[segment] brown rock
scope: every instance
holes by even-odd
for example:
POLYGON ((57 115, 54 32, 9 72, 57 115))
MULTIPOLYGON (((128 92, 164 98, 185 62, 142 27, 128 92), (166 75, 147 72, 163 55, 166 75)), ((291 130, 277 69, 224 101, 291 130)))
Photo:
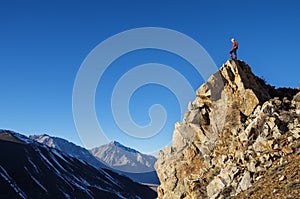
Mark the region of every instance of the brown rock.
POLYGON ((268 144, 267 139, 261 136, 258 136, 258 137, 253 145, 254 151, 258 152, 262 152, 268 150, 269 146, 268 148, 268 144))
POLYGON ((290 147, 286 146, 285 145, 282 149, 282 152, 286 153, 284 154, 289 154, 293 153, 293 151, 290 147))
MULTIPOLYGON (((218 72, 212 75, 196 92, 197 98, 188 105, 188 110, 185 114, 183 122, 177 122, 174 131, 172 145, 161 151, 155 166, 161 184, 158 189, 158 198, 174 199, 181 198, 189 199, 194 198, 220 198, 234 195, 251 187, 253 182, 253 178, 259 180, 264 172, 283 154, 290 154, 294 152, 287 144, 288 140, 286 131, 297 140, 300 132, 299 116, 297 111, 300 106, 300 91, 292 100, 291 93, 287 98, 283 98, 284 93, 289 93, 289 89, 278 91, 253 74, 249 66, 245 62, 230 60, 223 65, 218 72)), ((295 140, 289 139, 291 145, 295 140)))
POLYGON ((252 185, 251 181, 252 181, 250 174, 250 172, 246 171, 248 172, 245 172, 239 185, 239 186, 242 191, 246 190, 252 185))

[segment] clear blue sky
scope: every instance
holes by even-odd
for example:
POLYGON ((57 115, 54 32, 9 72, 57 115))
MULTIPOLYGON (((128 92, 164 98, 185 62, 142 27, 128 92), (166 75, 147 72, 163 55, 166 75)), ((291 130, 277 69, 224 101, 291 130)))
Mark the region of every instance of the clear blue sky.
MULTIPOLYGON (((254 73, 259 76, 264 78, 268 83, 277 87, 300 87, 299 49, 300 43, 300 2, 295 0, 279 1, 242 1, 238 0, 230 1, 127 1, 123 0, 117 1, 41 1, 1 0, 0 5, 0 69, 1 73, 0 128, 14 130, 25 135, 45 133, 56 136, 65 138, 77 144, 81 144, 73 121, 72 110, 72 90, 77 72, 81 64, 90 51, 102 41, 118 33, 129 29, 143 27, 160 27, 172 29, 184 33, 198 42, 204 47, 219 67, 228 59, 228 52, 231 47, 230 38, 234 37, 240 42, 239 58, 244 60, 251 66, 254 73)), ((145 88, 144 92, 136 92, 132 103, 137 103, 131 107, 132 116, 140 125, 147 124, 147 106, 159 102, 165 105, 170 117, 164 130, 160 135, 150 139, 134 139, 120 133, 112 123, 110 113, 102 120, 106 122, 104 129, 112 132, 108 137, 144 152, 152 152, 170 143, 173 132, 174 122, 180 120, 180 112, 175 109, 177 102, 167 90, 154 85, 145 88), (152 93, 155 88, 157 96, 153 98, 152 93)), ((195 89, 202 84, 203 80, 184 67, 188 67, 184 61, 165 52, 150 51, 136 52, 116 61, 112 67, 111 77, 103 80, 104 85, 99 85, 99 89, 109 89, 121 72, 118 68, 124 65, 129 69, 131 64, 139 64, 153 62, 169 64, 186 75, 190 75, 192 85, 195 89)), ((105 115, 109 104, 105 100, 106 96, 100 96, 97 91, 96 107, 102 111, 98 116, 105 115)))

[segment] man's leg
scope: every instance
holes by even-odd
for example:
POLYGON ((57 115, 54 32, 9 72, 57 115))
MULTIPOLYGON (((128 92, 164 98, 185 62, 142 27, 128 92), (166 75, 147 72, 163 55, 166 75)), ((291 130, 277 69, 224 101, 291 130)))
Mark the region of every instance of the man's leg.
POLYGON ((237 49, 234 49, 233 52, 235 57, 233 58, 237 59, 237 49))

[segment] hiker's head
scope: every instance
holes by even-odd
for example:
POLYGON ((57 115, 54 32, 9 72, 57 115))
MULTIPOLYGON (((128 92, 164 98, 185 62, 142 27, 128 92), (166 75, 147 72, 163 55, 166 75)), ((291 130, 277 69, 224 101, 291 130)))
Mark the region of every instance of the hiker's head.
POLYGON ((231 42, 234 42, 236 40, 233 38, 232 37, 231 42))

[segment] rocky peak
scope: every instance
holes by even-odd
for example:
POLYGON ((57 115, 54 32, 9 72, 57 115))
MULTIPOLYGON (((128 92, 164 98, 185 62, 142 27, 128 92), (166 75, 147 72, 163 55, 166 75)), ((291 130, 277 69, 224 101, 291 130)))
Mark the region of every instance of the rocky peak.
POLYGON ((139 153, 137 150, 127 147, 123 145, 117 141, 111 141, 108 145, 108 147, 116 147, 122 150, 134 153, 139 153))
POLYGON ((91 153, 100 160, 104 162, 111 167, 118 170, 126 172, 137 173, 141 173, 150 172, 154 171, 154 164, 156 160, 154 156, 143 154, 137 151, 136 150, 125 146, 116 141, 113 141, 105 145, 99 146, 101 147, 96 147, 90 150, 91 153))
POLYGON ((273 161, 294 149, 290 148, 298 141, 300 129, 299 120, 300 109, 298 97, 299 89, 277 89, 267 84, 261 79, 253 74, 250 67, 244 61, 228 60, 225 64, 202 85, 196 92, 197 98, 188 105, 188 110, 185 114, 183 121, 175 123, 172 145, 167 147, 159 153, 159 158, 155 165, 161 184, 158 190, 159 198, 221 198, 225 195, 229 196, 235 195, 249 188, 255 180, 263 172, 270 167, 273 161), (288 138, 289 142, 280 141, 288 138))

